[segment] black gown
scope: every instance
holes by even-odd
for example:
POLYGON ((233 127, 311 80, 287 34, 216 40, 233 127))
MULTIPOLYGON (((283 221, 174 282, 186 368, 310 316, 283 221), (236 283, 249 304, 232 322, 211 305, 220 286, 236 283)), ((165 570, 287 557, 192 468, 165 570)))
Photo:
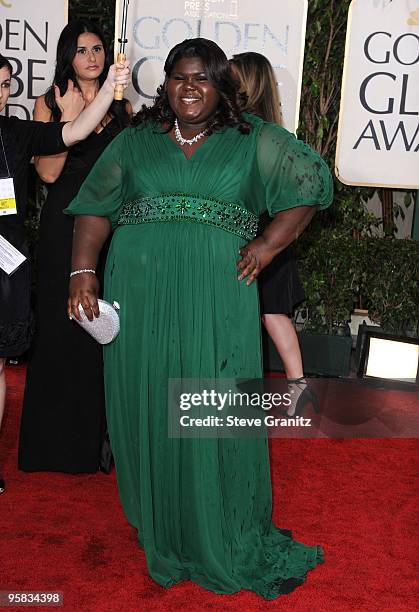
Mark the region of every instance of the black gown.
MULTIPOLYGON (((261 314, 280 314, 291 315, 298 304, 304 301, 305 295, 303 287, 298 274, 294 257, 294 247, 291 245, 274 258, 268 266, 264 268, 258 277, 258 285, 261 314)), ((259 236, 270 222, 272 218, 266 213, 260 217, 258 232, 259 236)))
MULTIPOLYGON (((39 245, 37 265, 37 305, 36 332, 28 368, 22 416, 19 450, 19 468, 26 471, 57 471, 69 473, 92 473, 98 470, 106 426, 103 377, 102 346, 76 324, 68 319, 67 312, 68 285, 71 266, 73 219, 62 212, 77 194, 81 185, 99 156, 119 131, 114 119, 99 133, 92 133, 87 139, 71 149, 62 172, 56 182, 51 185, 41 216, 39 245)), ((99 261, 98 272, 99 279, 101 263, 99 261)), ((102 250, 101 262, 105 256, 102 250)))
MULTIPOLYGON (((50 155, 66 151, 62 138, 62 123, 48 124, 32 121, 22 121, 15 117, 7 118, 0 115, 0 127, 4 148, 0 144, 0 178, 6 178, 9 170, 14 182, 17 207, 17 215, 0 216, 0 234, 28 258, 24 222, 26 213, 27 195, 27 175, 29 162, 33 155, 50 155)), ((31 341, 32 323, 30 304, 30 264, 28 259, 11 275, 6 274, 0 267, 0 357, 17 356, 26 351, 31 341)))

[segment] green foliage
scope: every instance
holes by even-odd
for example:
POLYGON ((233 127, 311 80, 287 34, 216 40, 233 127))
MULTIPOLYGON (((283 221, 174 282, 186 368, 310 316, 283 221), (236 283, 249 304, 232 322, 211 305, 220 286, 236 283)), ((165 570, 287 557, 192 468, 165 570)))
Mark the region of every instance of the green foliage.
MULTIPOLYGON (((308 10, 305 55, 301 100, 299 137, 317 150, 328 163, 330 168, 334 169, 345 44, 346 28, 350 0, 309 0, 308 10)), ((331 208, 316 219, 307 233, 317 234, 325 224, 333 228, 340 227, 343 233, 368 233, 381 222, 365 210, 364 204, 374 193, 376 189, 345 186, 334 177, 335 199, 331 208)))
POLYGON ((350 235, 343 235, 338 231, 324 227, 306 247, 303 251, 303 255, 298 262, 298 267, 307 297, 304 307, 299 311, 305 320, 305 328, 332 334, 339 334, 350 319, 354 306, 358 291, 359 261, 359 242, 354 240, 350 235))
POLYGON ((310 0, 308 10, 304 69, 303 73, 302 96, 299 135, 319 152, 329 163, 333 168, 336 140, 345 40, 346 23, 350 0, 310 0))
POLYGON ((89 0, 69 0, 69 19, 88 19, 100 27, 104 33, 107 45, 112 50, 114 38, 114 25, 115 7, 116 5, 115 0, 101 0, 100 2, 89 0))
MULTIPOLYGON (((400 217, 404 222, 406 214, 405 211, 413 204, 416 193, 416 191, 408 191, 404 194, 403 201, 403 206, 395 202, 393 204, 393 209, 394 219, 396 220, 400 217)), ((397 233, 397 228, 395 228, 393 235, 397 233)))
POLYGON ((364 307, 368 308, 370 317, 386 331, 402 334, 411 333, 419 334, 419 242, 408 239, 382 238, 363 236, 356 240, 349 235, 344 235, 338 230, 326 228, 319 232, 303 252, 299 264, 299 270, 307 296, 306 302, 300 312, 304 319, 306 328, 333 334, 339 333, 349 320, 357 299, 361 296, 364 307))
POLYGON ((408 239, 398 239, 390 238, 365 238, 360 243, 360 261, 362 265, 359 271, 360 289, 364 299, 364 304, 368 308, 370 317, 373 321, 378 322, 385 331, 401 334, 412 333, 419 336, 419 242, 408 239))

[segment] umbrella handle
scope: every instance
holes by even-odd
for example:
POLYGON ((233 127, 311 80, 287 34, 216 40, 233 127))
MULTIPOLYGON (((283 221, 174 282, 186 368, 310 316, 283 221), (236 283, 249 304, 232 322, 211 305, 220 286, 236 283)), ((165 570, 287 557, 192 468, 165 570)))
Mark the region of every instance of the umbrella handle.
MULTIPOLYGON (((124 96, 124 89, 122 85, 116 85, 114 91, 114 100, 118 100, 119 101, 123 100, 124 96)), ((124 53, 118 53, 117 58, 117 63, 121 63, 125 62, 126 58, 126 57, 124 53)))

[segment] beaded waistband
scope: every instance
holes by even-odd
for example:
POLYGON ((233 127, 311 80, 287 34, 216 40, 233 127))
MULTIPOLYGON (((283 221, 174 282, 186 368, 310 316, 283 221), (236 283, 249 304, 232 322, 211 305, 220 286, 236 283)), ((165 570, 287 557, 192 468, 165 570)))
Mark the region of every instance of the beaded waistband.
POLYGON ((153 222, 161 222, 185 220, 209 224, 217 227, 251 241, 256 234, 258 223, 258 216, 237 205, 212 198, 187 194, 166 194, 158 196, 141 198, 124 204, 118 220, 118 225, 139 224, 153 222))

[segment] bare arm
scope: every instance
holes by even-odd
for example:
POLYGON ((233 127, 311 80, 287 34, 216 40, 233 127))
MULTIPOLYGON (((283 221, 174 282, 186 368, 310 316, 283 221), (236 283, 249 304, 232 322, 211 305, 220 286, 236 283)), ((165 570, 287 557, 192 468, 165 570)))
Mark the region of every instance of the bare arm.
MULTIPOLYGON (((64 152, 59 154, 48 156, 38 156, 34 158, 35 167, 39 176, 45 183, 54 183, 60 175, 64 166, 68 152, 64 152)), ((45 122, 49 122, 53 121, 51 112, 45 103, 45 96, 40 96, 35 103, 33 116, 34 120, 45 122)), ((83 101, 75 99, 68 103, 62 114, 61 120, 66 122, 75 119, 84 107, 83 101)))
MULTIPOLYGON (((96 269, 99 254, 110 232, 111 227, 109 220, 105 217, 86 215, 76 216, 73 239, 72 270, 91 269, 96 269)), ((68 306, 68 315, 80 319, 78 305, 82 304, 88 318, 92 321, 93 315, 99 317, 99 310, 97 300, 99 285, 97 277, 91 273, 81 273, 70 278, 68 306)))
POLYGON ((253 240, 240 250, 242 258, 239 262, 237 267, 241 271, 237 279, 241 280, 248 276, 246 284, 249 285, 255 280, 263 268, 265 268, 272 260, 277 255, 294 241, 299 236, 309 223, 313 217, 316 211, 316 206, 302 206, 287 210, 277 214, 261 236, 253 240))
POLYGON ((122 64, 117 64, 111 66, 106 80, 102 86, 94 100, 80 114, 76 119, 64 125, 62 133, 63 139, 66 146, 71 146, 87 137, 95 128, 106 114, 110 105, 112 104, 115 85, 119 84, 126 88, 130 80, 129 62, 122 64))

